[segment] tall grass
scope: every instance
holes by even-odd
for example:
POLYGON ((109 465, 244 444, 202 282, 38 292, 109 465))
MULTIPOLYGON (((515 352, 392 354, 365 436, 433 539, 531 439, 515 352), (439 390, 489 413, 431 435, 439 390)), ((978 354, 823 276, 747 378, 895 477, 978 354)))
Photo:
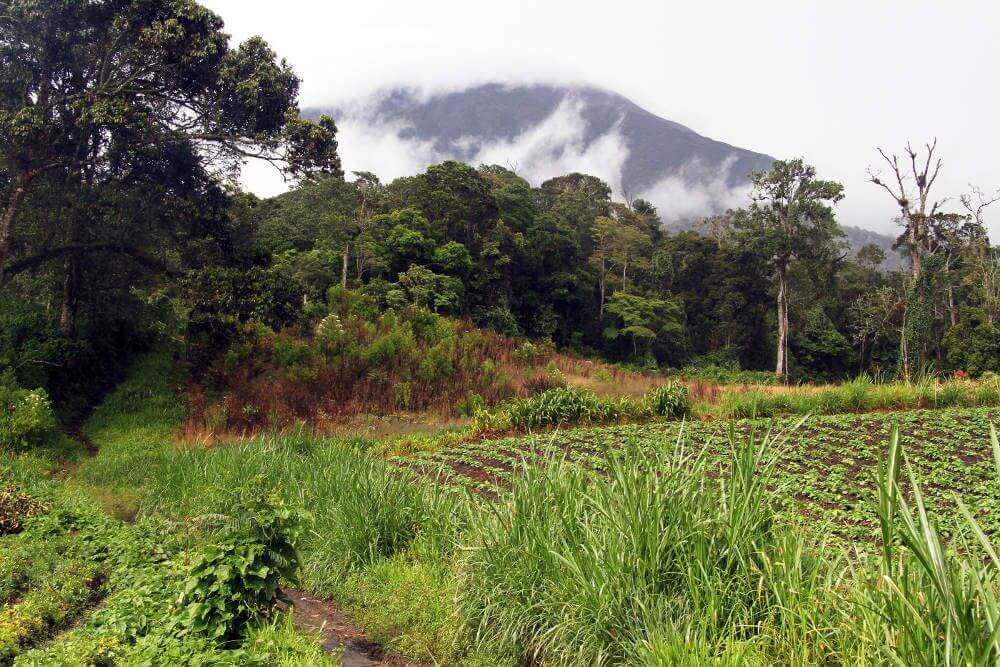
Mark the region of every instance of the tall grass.
MULTIPOLYGON (((103 446, 93 466, 108 463, 107 480, 119 474, 140 487, 144 512, 191 518, 226 510, 234 489, 276 489, 312 515, 311 533, 303 546, 304 584, 313 590, 341 596, 365 620, 432 661, 455 665, 472 651, 490 664, 806 664, 995 665, 1000 659, 1000 560, 975 511, 957 500, 954 507, 964 517, 963 528, 946 540, 937 528, 896 434, 889 443, 875 498, 879 519, 870 549, 846 550, 842 544, 817 542, 819 532, 779 514, 788 490, 776 486, 773 468, 781 438, 757 433, 742 441, 730 432, 732 456, 720 470, 679 439, 675 446, 653 454, 634 441, 608 452, 600 476, 562 460, 545 467, 524 467, 509 493, 493 505, 462 498, 416 479, 345 440, 321 440, 305 437, 264 437, 225 447, 176 452, 163 440, 139 479, 134 464, 152 444, 130 445, 127 414, 117 423, 109 412, 102 423, 116 438, 95 429, 92 437, 103 446), (115 464, 118 454, 131 463, 115 464)), ((844 402, 863 406, 876 389, 862 381, 840 388, 844 402)), ((992 441, 1000 485, 1000 442, 992 441)), ((908 390, 930 396, 929 383, 908 390)), ((128 409, 127 395, 114 405, 128 409)))
POLYGON ((878 384, 865 374, 846 383, 827 387, 755 388, 722 391, 716 404, 699 406, 699 411, 712 417, 725 419, 760 418, 781 415, 831 414, 960 407, 989 406, 1000 404, 1000 389, 989 384, 957 380, 941 382, 927 376, 917 381, 878 384))
MULTIPOLYGON (((880 478, 879 509, 882 551, 874 555, 850 554, 837 545, 812 542, 800 528, 774 521, 780 491, 772 484, 769 436, 733 443, 733 455, 723 475, 712 480, 702 458, 681 449, 647 458, 633 445, 609 457, 608 475, 596 478, 562 462, 543 469, 525 469, 506 506, 495 508, 488 520, 476 524, 461 572, 460 607, 477 646, 522 662, 544 661, 559 664, 810 664, 995 665, 1000 658, 1000 613, 997 551, 971 514, 959 501, 969 531, 948 547, 929 518, 916 478, 909 473, 910 501, 897 481, 904 456, 896 434, 880 478)), ((994 446, 1000 472, 1000 447, 994 446)))
POLYGON ((615 664, 669 660, 684 655, 691 658, 692 643, 713 655, 724 653, 727 646, 750 642, 782 625, 795 625, 782 603, 793 594, 802 596, 802 580, 813 575, 793 556, 804 549, 794 533, 775 525, 769 437, 755 438, 735 445, 727 473, 717 482, 708 481, 704 457, 678 448, 649 458, 633 443, 621 453, 608 454, 608 476, 594 477, 562 462, 543 469, 525 469, 523 480, 515 483, 509 505, 495 508, 489 519, 478 525, 464 565, 460 605, 473 629, 475 640, 497 654, 514 656, 528 662, 541 658, 563 664, 615 664), (791 585, 779 598, 769 571, 792 560, 798 576, 783 579, 791 585))
POLYGON ((233 489, 280 490, 288 501, 309 511, 312 527, 302 544, 304 581, 314 589, 332 591, 351 572, 404 552, 420 537, 421 547, 439 555, 453 548, 465 516, 463 497, 430 483, 411 479, 401 470, 379 458, 351 448, 349 441, 339 439, 315 440, 273 437, 260 437, 239 444, 175 454, 151 472, 143 507, 146 512, 167 512, 176 517, 195 517, 222 512, 230 503, 233 489))
MULTIPOLYGON (((882 553, 878 579, 860 590, 868 615, 877 614, 887 627, 885 657, 898 664, 915 665, 1000 665, 1000 561, 996 548, 971 511, 956 497, 956 505, 965 522, 965 531, 953 546, 946 545, 934 520, 928 513, 919 481, 910 469, 905 472, 912 499, 902 491, 901 472, 905 457, 897 429, 891 437, 888 456, 879 473, 878 503, 882 543, 882 553)), ((1000 443, 993 429, 992 446, 1000 485, 1000 443)))
POLYGON ((640 398, 621 397, 617 398, 602 398, 587 390, 564 388, 549 390, 529 398, 513 400, 493 410, 481 410, 476 413, 476 435, 510 432, 526 432, 552 426, 590 425, 649 419, 656 417, 679 419, 685 416, 690 408, 687 388, 672 383, 656 387, 640 398))

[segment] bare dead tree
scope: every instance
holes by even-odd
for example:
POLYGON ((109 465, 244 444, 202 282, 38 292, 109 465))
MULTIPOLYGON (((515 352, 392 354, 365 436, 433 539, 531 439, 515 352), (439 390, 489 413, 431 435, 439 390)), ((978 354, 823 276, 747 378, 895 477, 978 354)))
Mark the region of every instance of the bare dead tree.
POLYGON ((962 205, 968 212, 972 219, 976 224, 984 226, 985 210, 994 203, 1000 200, 1000 189, 990 195, 986 195, 981 188, 970 184, 970 192, 961 195, 960 200, 962 205))
POLYGON ((922 157, 919 150, 914 150, 908 141, 905 150, 909 165, 904 164, 896 154, 889 155, 881 148, 876 149, 892 171, 894 184, 882 179, 879 172, 868 169, 869 181, 887 191, 899 207, 911 261, 911 278, 915 282, 920 273, 922 259, 928 250, 929 228, 928 222, 937 212, 944 201, 932 201, 930 195, 933 185, 939 174, 942 163, 940 158, 934 158, 937 142, 936 138, 932 143, 925 144, 926 156, 922 157))

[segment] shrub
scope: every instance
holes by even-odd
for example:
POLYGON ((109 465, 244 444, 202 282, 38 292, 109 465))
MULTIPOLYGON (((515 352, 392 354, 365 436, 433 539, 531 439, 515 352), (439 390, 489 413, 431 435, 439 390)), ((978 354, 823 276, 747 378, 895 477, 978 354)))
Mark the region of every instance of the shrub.
POLYGON ((305 364, 309 358, 311 349, 307 343, 300 341, 284 338, 280 338, 274 342, 272 349, 272 357, 276 365, 282 369, 288 369, 305 364))
POLYGON ((8 373, 0 376, 0 450, 22 450, 41 444, 56 431, 56 422, 51 404, 45 391, 40 389, 30 391, 20 388, 14 383, 12 375, 8 373))
POLYGON ((456 406, 456 411, 462 416, 471 417, 486 407, 485 399, 477 393, 473 392, 469 392, 464 398, 460 399, 456 406))
POLYGON ((411 328, 405 326, 392 327, 389 332, 378 337, 374 340, 364 349, 362 356, 365 364, 370 367, 377 367, 390 366, 394 363, 407 362, 417 357, 418 347, 411 328))
POLYGON ((346 333, 340 317, 336 313, 331 313, 323 318, 316 327, 316 339, 324 349, 331 350, 335 350, 342 341, 346 333))
POLYGON ((645 395, 644 400, 653 414, 659 416, 677 420, 689 413, 690 407, 687 387, 674 384, 667 384, 656 388, 645 395))
POLYGON ((943 339, 943 345, 950 368, 963 371, 974 377, 990 372, 1000 371, 1000 357, 996 354, 1000 346, 1000 328, 990 323, 980 310, 964 306, 961 309, 961 319, 957 325, 948 330, 943 339))
POLYGON ((220 532, 215 541, 192 558, 183 590, 180 622, 191 631, 215 640, 238 638, 248 622, 265 614, 278 598, 281 578, 293 581, 299 565, 296 543, 302 531, 302 515, 287 507, 276 497, 242 500, 238 512, 220 532))
POLYGON ((421 362, 418 371, 419 377, 423 380, 429 383, 437 383, 447 379, 454 373, 454 367, 451 360, 448 348, 445 343, 439 343, 429 350, 424 358, 421 362))
POLYGON ((18 533, 23 529, 24 520, 46 511, 46 506, 24 493, 14 486, 0 488, 0 535, 18 533))
POLYGON ((512 352, 511 355, 514 360, 525 365, 530 365, 537 359, 540 353, 539 348, 529 341, 525 341, 512 352))
POLYGON ((480 425, 488 429, 497 428, 501 430, 508 428, 523 430, 566 424, 596 424, 612 422, 624 416, 627 404, 621 401, 602 400, 591 392, 577 389, 552 389, 529 398, 514 400, 499 410, 496 415, 489 415, 481 412, 476 416, 480 425))

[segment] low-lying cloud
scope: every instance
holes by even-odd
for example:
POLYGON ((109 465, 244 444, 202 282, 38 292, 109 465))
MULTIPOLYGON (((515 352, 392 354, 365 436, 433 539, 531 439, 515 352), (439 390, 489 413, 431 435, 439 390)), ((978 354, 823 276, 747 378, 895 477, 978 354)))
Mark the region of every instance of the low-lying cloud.
POLYGON ((717 166, 709 166, 696 159, 687 163, 675 172, 642 191, 639 196, 655 204, 664 222, 672 223, 689 221, 703 216, 747 205, 751 188, 749 184, 734 187, 729 184, 732 169, 736 161, 736 157, 730 157, 717 166))
MULTIPOLYGON (((585 102, 570 94, 544 119, 512 136, 490 139, 469 135, 449 142, 415 137, 412 127, 401 121, 380 116, 377 112, 388 93, 383 92, 343 107, 338 114, 340 151, 346 171, 371 171, 385 181, 422 172, 430 165, 450 159, 458 159, 474 165, 497 164, 513 169, 536 187, 550 177, 576 172, 594 175, 607 182, 617 197, 639 196, 657 205, 664 223, 680 222, 745 204, 748 187, 730 187, 729 176, 736 157, 726 160, 720 165, 708 165, 696 160, 665 176, 658 182, 637 192, 624 190, 623 175, 630 152, 628 142, 622 131, 622 118, 597 137, 589 136, 585 102)), ((419 99, 420 91, 410 91, 419 99)))

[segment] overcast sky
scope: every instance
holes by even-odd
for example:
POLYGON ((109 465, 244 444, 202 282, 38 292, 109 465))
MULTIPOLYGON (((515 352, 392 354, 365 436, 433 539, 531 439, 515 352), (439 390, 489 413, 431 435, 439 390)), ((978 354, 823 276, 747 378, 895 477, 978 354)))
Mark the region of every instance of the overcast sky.
MULTIPOLYGON (((866 181, 866 166, 879 167, 876 145, 900 152, 907 140, 923 143, 936 136, 944 165, 936 193, 956 199, 972 183, 991 191, 1000 188, 997 74, 1000 57, 1000 3, 988 1, 870 0, 728 2, 509 0, 503 2, 368 0, 345 2, 304 0, 202 0, 225 18, 228 31, 237 39, 260 33, 302 76, 302 106, 344 103, 380 87, 401 84, 441 91, 488 81, 578 83, 597 85, 621 93, 648 110, 712 138, 779 157, 804 156, 825 177, 843 182, 848 196, 838 209, 841 222, 892 232, 895 210, 887 195, 866 181)), ((988 218, 994 240, 1000 235, 1000 203, 988 218)), ((257 177, 249 178, 250 187, 267 188, 257 177)))

